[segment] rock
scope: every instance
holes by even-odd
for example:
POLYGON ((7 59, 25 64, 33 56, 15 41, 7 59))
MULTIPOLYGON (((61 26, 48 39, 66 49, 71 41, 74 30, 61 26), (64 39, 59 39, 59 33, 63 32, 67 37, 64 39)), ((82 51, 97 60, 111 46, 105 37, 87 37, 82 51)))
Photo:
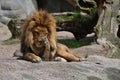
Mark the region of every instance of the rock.
POLYGON ((24 19, 28 16, 33 12, 36 10, 35 5, 36 5, 34 0, 0 0, 0 22, 4 23, 6 26, 10 20, 14 18, 24 19))
POLYGON ((3 24, 1 24, 0 27, 0 41, 3 41, 9 39, 11 36, 11 34, 7 26, 3 24))
POLYGON ((50 62, 32 63, 27 61, 21 60, 12 60, 14 59, 8 60, 0 60, 0 79, 3 80, 120 80, 120 60, 116 59, 112 59, 99 56, 89 56, 87 59, 87 61, 79 62, 50 62))
POLYGON ((74 39, 74 35, 70 32, 64 31, 58 31, 57 34, 57 39, 74 39))

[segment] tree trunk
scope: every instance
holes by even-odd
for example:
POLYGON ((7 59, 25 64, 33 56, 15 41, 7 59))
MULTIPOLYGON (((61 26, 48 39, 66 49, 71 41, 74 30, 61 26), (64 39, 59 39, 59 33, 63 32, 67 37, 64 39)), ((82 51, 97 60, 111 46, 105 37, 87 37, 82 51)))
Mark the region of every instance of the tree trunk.
POLYGON ((100 16, 97 24, 96 27, 99 31, 98 39, 97 42, 107 48, 108 48, 108 55, 106 56, 111 57, 117 57, 118 55, 119 54, 120 54, 119 50, 120 44, 120 40, 117 35, 119 35, 116 33, 120 33, 117 31, 119 31, 118 29, 119 23, 117 21, 116 17, 120 7, 120 2, 119 0, 115 0, 112 2, 111 3, 106 1, 106 2, 104 6, 107 8, 103 9, 100 16))
POLYGON ((15 20, 11 19, 13 20, 9 21, 8 26, 7 24, 9 31, 10 29, 10 31, 12 35, 11 39, 12 38, 19 38, 20 36, 20 29, 21 21, 17 19, 13 19, 15 20))

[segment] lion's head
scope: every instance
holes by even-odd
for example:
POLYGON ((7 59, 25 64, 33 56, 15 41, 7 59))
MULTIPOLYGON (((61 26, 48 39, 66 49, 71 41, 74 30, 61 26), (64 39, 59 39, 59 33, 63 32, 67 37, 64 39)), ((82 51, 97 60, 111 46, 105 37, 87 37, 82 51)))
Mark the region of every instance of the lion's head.
POLYGON ((41 47, 45 46, 48 42, 48 31, 46 27, 42 27, 38 26, 36 27, 34 27, 31 32, 32 32, 33 38, 33 42, 34 40, 33 45, 39 48, 40 47, 41 47))
POLYGON ((36 47, 43 47, 51 37, 51 36, 55 35, 56 30, 55 28, 56 26, 54 18, 49 14, 45 11, 35 11, 37 12, 33 13, 33 15, 29 17, 27 21, 23 27, 22 32, 22 42, 24 42, 26 46, 27 45, 29 48, 32 44, 33 45, 36 47))

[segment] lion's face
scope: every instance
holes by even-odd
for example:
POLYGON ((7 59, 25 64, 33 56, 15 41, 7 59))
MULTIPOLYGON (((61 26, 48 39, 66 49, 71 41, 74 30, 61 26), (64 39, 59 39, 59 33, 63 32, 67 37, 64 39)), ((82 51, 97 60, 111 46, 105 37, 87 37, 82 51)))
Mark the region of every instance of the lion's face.
POLYGON ((41 47, 45 46, 48 42, 48 29, 47 31, 46 27, 36 26, 38 27, 34 27, 32 30, 33 38, 33 45, 39 48, 40 47, 41 47))

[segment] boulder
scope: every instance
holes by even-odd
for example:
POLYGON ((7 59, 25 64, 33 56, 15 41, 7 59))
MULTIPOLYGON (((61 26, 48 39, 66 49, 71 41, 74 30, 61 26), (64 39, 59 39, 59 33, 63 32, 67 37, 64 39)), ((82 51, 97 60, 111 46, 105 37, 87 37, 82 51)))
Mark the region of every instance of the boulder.
POLYGON ((33 0, 0 0, 0 22, 5 23, 3 24, 7 24, 10 20, 11 18, 15 18, 24 19, 29 15, 30 15, 30 13, 36 10, 35 3, 35 1, 33 0))

